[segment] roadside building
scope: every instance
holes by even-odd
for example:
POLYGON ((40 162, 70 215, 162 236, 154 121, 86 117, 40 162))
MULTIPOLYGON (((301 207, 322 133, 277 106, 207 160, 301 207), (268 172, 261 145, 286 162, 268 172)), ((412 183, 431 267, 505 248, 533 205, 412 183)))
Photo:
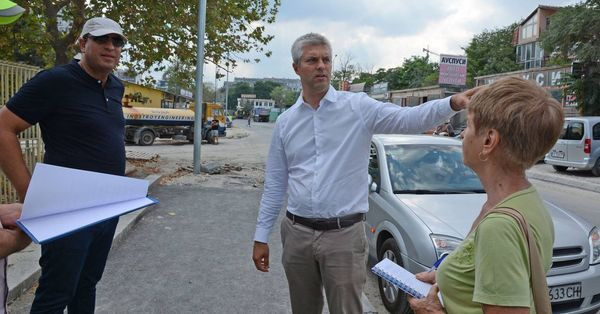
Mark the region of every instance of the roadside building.
POLYGON ((569 66, 551 66, 553 67, 535 68, 531 68, 519 71, 502 73, 478 77, 475 77, 476 86, 487 85, 503 77, 514 76, 533 81, 539 86, 545 89, 556 99, 563 105, 564 111, 566 116, 578 116, 579 114, 576 107, 577 103, 574 95, 569 95, 563 96, 566 87, 562 80, 564 78, 572 72, 572 68, 569 66))
POLYGON ((561 8, 559 7, 540 5, 522 21, 514 31, 513 36, 513 43, 516 55, 515 61, 523 66, 523 70, 482 76, 474 78, 477 86, 489 84, 500 78, 510 76, 515 76, 534 81, 538 85, 546 89, 556 99, 563 105, 564 111, 566 116, 578 116, 577 103, 575 95, 565 95, 566 86, 563 80, 569 76, 572 72, 572 66, 546 66, 550 56, 540 46, 539 40, 542 33, 551 27, 551 16, 561 8))
POLYGON ((256 95, 252 94, 242 94, 240 98, 237 99, 237 110, 243 110, 244 108, 259 109, 257 108, 264 109, 271 109, 275 107, 275 101, 272 99, 260 99, 256 98, 256 95))
POLYGON ((523 69, 538 68, 545 67, 548 59, 549 55, 543 51, 539 44, 540 34, 547 30, 550 25, 550 17, 560 9, 560 7, 547 6, 543 5, 539 5, 536 9, 531 12, 518 26, 514 31, 513 36, 513 44, 516 49, 516 62, 522 65, 523 69))
POLYGON ((127 81, 123 81, 125 88, 125 90, 122 102, 124 106, 129 107, 161 108, 182 109, 188 109, 193 102, 193 96, 191 92, 188 92, 184 95, 177 94, 143 85, 127 81))

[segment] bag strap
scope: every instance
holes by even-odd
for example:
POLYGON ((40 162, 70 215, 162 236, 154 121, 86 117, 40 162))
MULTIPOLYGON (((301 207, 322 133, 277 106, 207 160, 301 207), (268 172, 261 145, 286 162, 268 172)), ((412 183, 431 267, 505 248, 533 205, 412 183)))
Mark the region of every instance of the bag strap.
POLYGON ((548 292, 546 277, 541 258, 528 224, 522 214, 513 208, 505 207, 500 208, 495 208, 484 215, 480 215, 473 224, 469 234, 473 232, 482 220, 488 215, 492 213, 500 213, 505 214, 515 219, 519 225, 527 241, 530 263, 530 272, 531 270, 530 285, 531 285, 536 313, 541 314, 551 314, 552 312, 548 292))

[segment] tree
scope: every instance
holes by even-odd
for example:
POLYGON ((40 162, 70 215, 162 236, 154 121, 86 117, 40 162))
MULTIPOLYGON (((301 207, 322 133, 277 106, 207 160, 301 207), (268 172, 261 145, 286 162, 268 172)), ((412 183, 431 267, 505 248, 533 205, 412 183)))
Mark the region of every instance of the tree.
POLYGON ((189 90, 194 90, 195 85, 195 81, 190 76, 191 73, 194 73, 195 69, 184 63, 176 59, 171 64, 166 70, 163 74, 162 78, 166 83, 168 91, 174 93, 178 93, 181 88, 189 90))
POLYGON ((428 57, 411 56, 411 58, 404 61, 396 79, 397 86, 390 86, 391 89, 396 89, 415 88, 427 86, 436 85, 438 80, 439 71, 439 67, 437 63, 430 63, 428 57))
POLYGON ((271 92, 277 87, 282 86, 280 85, 282 84, 271 81, 266 80, 262 81, 257 81, 254 85, 254 93, 258 99, 269 99, 271 96, 271 92))
POLYGON ((214 101, 216 92, 214 88, 213 84, 208 84, 204 83, 203 86, 203 94, 202 94, 204 103, 205 102, 210 102, 214 101))
POLYGON ((474 77, 492 74, 514 71, 521 69, 521 67, 516 61, 515 47, 512 44, 514 30, 518 27, 518 24, 514 23, 506 27, 492 30, 485 30, 481 33, 474 36, 465 50, 468 59, 467 76, 467 86, 474 86, 474 77))
POLYGON ((582 115, 600 115, 600 41, 598 35, 600 31, 600 0, 589 0, 585 2, 562 8, 550 18, 551 23, 547 31, 541 34, 541 45, 545 51, 557 54, 564 59, 574 59, 582 66, 582 73, 574 73, 569 77, 567 82, 569 86, 567 92, 575 94, 577 98, 578 108, 582 115))
POLYGON ((44 67, 51 63, 53 59, 53 55, 44 34, 44 29, 39 18, 29 14, 25 14, 20 19, 13 23, 8 25, 0 25, 0 59, 18 62, 22 62, 32 66, 44 67))
POLYGON ((229 88, 228 103, 230 108, 234 108, 237 104, 237 99, 241 97, 242 94, 253 94, 253 89, 248 83, 244 82, 239 82, 231 85, 229 88))
POLYGON ((352 78, 358 73, 357 69, 357 65, 352 64, 353 56, 349 53, 344 53, 339 55, 339 70, 332 69, 333 73, 332 78, 332 83, 334 86, 339 85, 339 81, 352 81, 352 78))
POLYGON ((283 108, 287 90, 282 86, 277 86, 271 91, 270 98, 274 100, 276 105, 280 108, 283 108))
MULTIPOLYGON (((17 59, 18 55, 14 53, 13 43, 18 42, 18 52, 32 52, 36 60, 44 60, 45 66, 49 66, 67 63, 76 52, 74 44, 79 35, 86 19, 95 16, 106 16, 116 21, 122 26, 129 42, 125 50, 124 65, 137 73, 164 69, 164 62, 174 56, 186 65, 194 66, 196 57, 198 0, 173 0, 166 3, 152 0, 62 0, 58 1, 42 0, 32 0, 21 4, 29 12, 23 17, 25 25, 15 25, 11 28, 0 28, 0 55, 17 59), (53 51, 54 60, 48 60, 45 51, 53 51), (25 41, 28 37, 37 39, 33 41, 25 41)), ((209 0, 207 3, 205 59, 216 62, 226 59, 233 67, 239 58, 237 54, 252 51, 262 53, 267 57, 271 55, 271 51, 266 51, 264 46, 272 40, 273 36, 265 33, 265 24, 274 23, 281 0, 265 1, 254 1, 250 0, 230 1, 209 0)), ((245 63, 253 60, 240 59, 245 63)))
POLYGON ((364 82, 366 89, 370 88, 375 84, 379 82, 387 82, 389 90, 394 90, 420 87, 436 85, 438 80, 439 72, 439 65, 436 63, 430 63, 428 57, 413 56, 404 61, 402 66, 388 69, 379 68, 373 75, 365 72, 360 73, 353 81, 353 83, 360 83, 364 82))
POLYGON ((297 99, 299 95, 299 93, 292 90, 283 86, 278 86, 273 89, 270 96, 276 103, 277 106, 282 109, 289 107, 293 105, 297 99))

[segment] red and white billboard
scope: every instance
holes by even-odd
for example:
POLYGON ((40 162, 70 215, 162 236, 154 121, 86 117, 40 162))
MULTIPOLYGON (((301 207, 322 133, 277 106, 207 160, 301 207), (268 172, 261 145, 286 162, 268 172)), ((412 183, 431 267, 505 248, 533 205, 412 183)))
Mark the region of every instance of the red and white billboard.
POLYGON ((444 55, 440 55, 439 76, 439 85, 466 86, 467 64, 467 57, 465 56, 444 55))

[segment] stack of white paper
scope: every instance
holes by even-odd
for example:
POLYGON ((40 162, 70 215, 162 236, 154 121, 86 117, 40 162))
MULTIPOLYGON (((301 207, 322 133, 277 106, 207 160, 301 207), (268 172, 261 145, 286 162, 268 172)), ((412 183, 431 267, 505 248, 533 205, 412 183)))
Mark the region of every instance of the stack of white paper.
POLYGON ((27 233, 35 243, 44 243, 66 235, 80 229, 132 211, 158 203, 155 199, 147 197, 148 181, 144 180, 56 166, 38 163, 35 168, 26 196, 21 216, 17 223, 23 231, 27 233))

